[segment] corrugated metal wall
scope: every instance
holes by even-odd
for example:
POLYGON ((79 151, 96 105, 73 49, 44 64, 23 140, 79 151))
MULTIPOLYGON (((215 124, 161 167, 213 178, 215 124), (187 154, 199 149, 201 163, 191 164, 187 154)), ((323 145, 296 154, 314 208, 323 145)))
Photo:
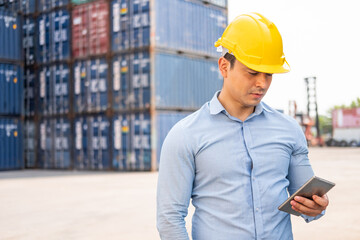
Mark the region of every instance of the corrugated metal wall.
POLYGON ((20 16, 13 12, 0 8, 0 40, 1 44, 0 49, 0 59, 20 61, 22 60, 21 47, 21 21, 20 16))
POLYGON ((47 63, 51 61, 62 60, 70 59, 70 17, 69 12, 65 9, 61 9, 53 12, 45 13, 40 14, 38 21, 38 48, 37 61, 40 63, 47 63))
POLYGON ((157 108, 178 109, 196 109, 200 107, 213 96, 216 90, 221 89, 222 83, 221 75, 219 74, 216 61, 189 57, 183 55, 179 56, 171 54, 157 53, 155 56, 155 79, 154 77, 156 106, 157 108))
POLYGON ((23 128, 21 120, 13 118, 6 118, 0 117, 0 147, 1 145, 0 152, 0 170, 6 170, 22 168, 24 163, 23 158, 23 128))
POLYGON ((5 6, 0 6, 0 92, 0 170, 4 170, 19 169, 24 167, 23 146, 23 120, 21 116, 23 115, 23 99, 24 95, 23 76, 23 57, 21 49, 21 39, 22 21, 20 16, 13 9, 18 9, 19 6, 14 3, 10 3, 5 6))
POLYGON ((180 0, 156 0, 155 5, 156 18, 155 27, 155 43, 158 48, 175 49, 181 51, 213 56, 217 56, 214 50, 214 43, 222 34, 226 26, 227 21, 226 10, 221 8, 216 8, 190 1, 180 0))
POLYGON ((22 113, 23 105, 23 75, 21 66, 17 64, 12 64, 0 63, 0 114, 7 115, 19 115, 22 113))

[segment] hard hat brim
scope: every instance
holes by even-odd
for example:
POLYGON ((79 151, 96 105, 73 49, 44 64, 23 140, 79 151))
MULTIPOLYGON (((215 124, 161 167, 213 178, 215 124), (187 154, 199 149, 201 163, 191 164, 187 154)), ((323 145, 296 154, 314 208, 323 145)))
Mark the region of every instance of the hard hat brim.
POLYGON ((286 60, 284 58, 284 62, 283 65, 259 65, 248 63, 244 61, 240 61, 235 54, 236 59, 240 62, 242 63, 249 68, 253 70, 258 72, 269 73, 273 74, 274 73, 286 73, 291 71, 290 67, 286 60))

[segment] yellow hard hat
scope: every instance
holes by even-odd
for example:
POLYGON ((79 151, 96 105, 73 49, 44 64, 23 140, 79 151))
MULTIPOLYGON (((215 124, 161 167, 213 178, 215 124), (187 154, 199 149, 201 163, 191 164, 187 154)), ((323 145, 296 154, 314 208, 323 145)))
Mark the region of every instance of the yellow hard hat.
POLYGON ((290 67, 287 62, 283 53, 282 38, 275 24, 270 21, 259 13, 249 13, 240 15, 228 25, 223 34, 215 43, 215 47, 221 46, 229 50, 236 58, 239 61, 249 68, 259 72, 270 73, 284 73, 290 71, 290 67))

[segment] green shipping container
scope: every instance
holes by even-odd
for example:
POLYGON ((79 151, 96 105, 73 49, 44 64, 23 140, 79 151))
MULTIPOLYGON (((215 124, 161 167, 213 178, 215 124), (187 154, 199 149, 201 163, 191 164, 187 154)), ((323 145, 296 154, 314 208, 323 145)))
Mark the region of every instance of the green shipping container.
POLYGON ((88 3, 93 1, 95 0, 71 0, 71 3, 77 5, 88 3))

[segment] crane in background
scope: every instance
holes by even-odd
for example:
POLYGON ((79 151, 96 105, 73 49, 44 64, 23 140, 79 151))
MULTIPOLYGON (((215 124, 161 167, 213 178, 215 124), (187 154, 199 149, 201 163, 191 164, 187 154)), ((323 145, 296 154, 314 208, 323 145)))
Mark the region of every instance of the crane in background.
POLYGON ((304 79, 305 81, 307 93, 307 114, 297 112, 297 106, 296 101, 293 100, 289 101, 289 115, 295 118, 302 128, 309 146, 324 146, 324 142, 320 134, 319 120, 317 100, 316 91, 316 77, 308 77, 304 79), (315 129, 315 135, 314 132, 314 127, 315 129))

